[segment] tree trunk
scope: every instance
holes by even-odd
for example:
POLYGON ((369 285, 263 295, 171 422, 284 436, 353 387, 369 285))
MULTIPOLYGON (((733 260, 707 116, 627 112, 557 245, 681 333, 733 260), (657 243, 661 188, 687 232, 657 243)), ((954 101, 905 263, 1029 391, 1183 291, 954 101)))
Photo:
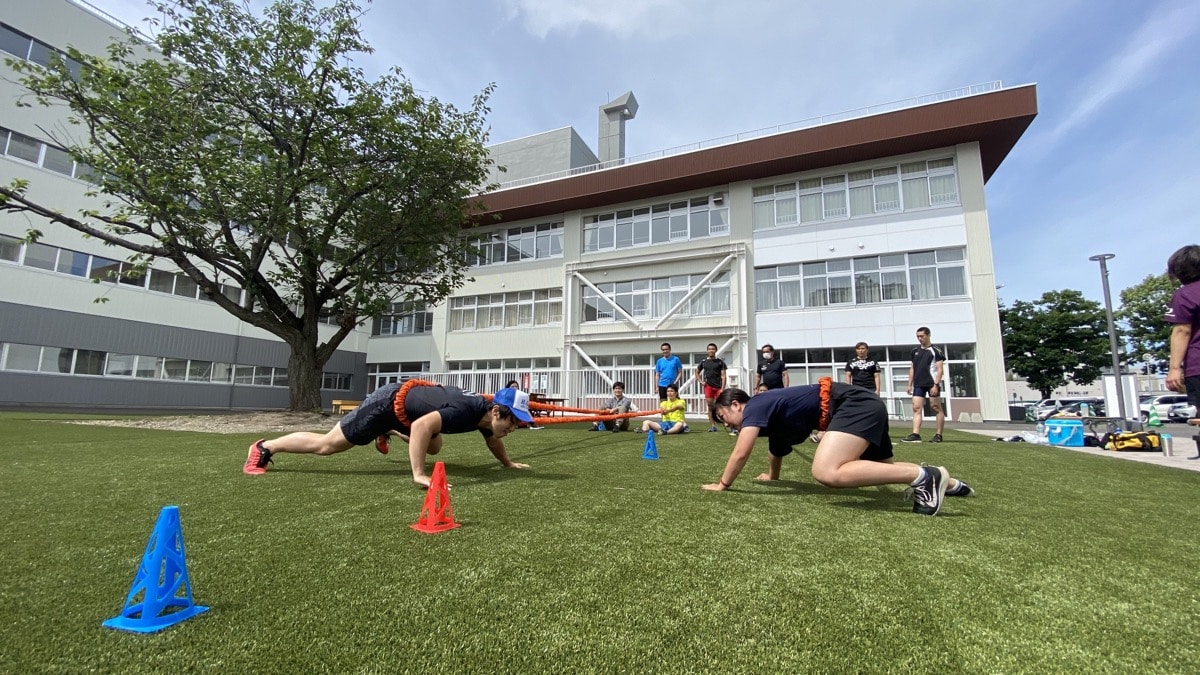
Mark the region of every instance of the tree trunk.
POLYGON ((291 353, 288 363, 289 403, 289 410, 307 412, 322 411, 321 387, 324 363, 317 359, 315 339, 311 343, 299 344, 290 343, 291 353))

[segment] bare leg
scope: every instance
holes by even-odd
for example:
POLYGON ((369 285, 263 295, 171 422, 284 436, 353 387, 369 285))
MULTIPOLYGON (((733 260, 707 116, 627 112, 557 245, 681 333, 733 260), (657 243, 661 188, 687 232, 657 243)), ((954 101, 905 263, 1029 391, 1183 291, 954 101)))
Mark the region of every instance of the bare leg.
POLYGON ((331 455, 350 449, 353 445, 344 435, 338 423, 325 435, 309 432, 296 432, 261 444, 272 453, 289 453, 331 455))
POLYGON ((930 398, 931 406, 935 414, 936 424, 936 432, 939 436, 943 433, 945 421, 945 413, 941 397, 930 398))
POLYGON ((912 433, 919 435, 922 423, 925 400, 923 397, 913 396, 912 401, 913 420, 912 421, 912 433))
POLYGON ((825 433, 815 452, 812 467, 812 476, 819 482, 829 487, 843 488, 895 484, 906 485, 917 479, 921 473, 921 466, 906 462, 879 462, 860 459, 861 454, 867 449, 868 443, 865 439, 843 432, 831 431, 825 433))

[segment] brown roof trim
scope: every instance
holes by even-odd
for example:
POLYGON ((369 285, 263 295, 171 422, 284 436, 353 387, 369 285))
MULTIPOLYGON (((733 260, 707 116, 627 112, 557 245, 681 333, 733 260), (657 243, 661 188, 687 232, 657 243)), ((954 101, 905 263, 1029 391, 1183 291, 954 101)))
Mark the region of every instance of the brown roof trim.
POLYGON ((789 132, 634 164, 490 193, 481 197, 486 209, 478 216, 478 223, 510 222, 695 190, 730 183, 904 154, 976 141, 980 144, 984 179, 988 181, 1037 115, 1036 88, 1033 84, 789 132))

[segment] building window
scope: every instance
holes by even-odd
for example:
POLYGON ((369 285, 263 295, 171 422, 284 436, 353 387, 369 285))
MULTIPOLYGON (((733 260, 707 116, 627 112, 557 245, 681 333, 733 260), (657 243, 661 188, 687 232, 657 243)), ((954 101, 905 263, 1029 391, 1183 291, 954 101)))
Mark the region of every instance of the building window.
POLYGON ((755 269, 755 296, 758 310, 876 304, 967 296, 964 248, 936 250, 801 263, 755 269))
POLYGON ((475 296, 450 297, 450 331, 467 331, 540 326, 562 324, 562 288, 553 288, 475 296))
POLYGON ((713 195, 590 216, 584 219, 584 252, 589 253, 642 247, 661 243, 685 241, 729 234, 728 208, 722 192, 713 195))
MULTIPOLYGON (((603 295, 587 286, 582 288, 583 310, 582 322, 606 322, 623 320, 624 316, 618 313, 614 307, 619 307, 635 319, 661 317, 682 300, 706 275, 696 274, 617 282, 596 285, 603 295)), ((705 316, 730 313, 730 274, 726 271, 715 276, 706 287, 677 312, 677 316, 705 316)))
POLYGON ((433 312, 429 310, 423 302, 409 302, 392 303, 388 313, 377 317, 373 326, 372 335, 413 335, 431 332, 433 325, 433 312))
POLYGON ((547 223, 533 226, 528 226, 496 231, 473 238, 469 243, 476 251, 467 254, 467 263, 473 266, 482 266, 514 263, 532 260, 563 257, 563 223, 547 223))
POLYGON ((834 219, 864 217, 885 213, 959 204, 954 158, 948 157, 934 160, 911 162, 818 177, 805 178, 792 182, 756 187, 752 190, 752 217, 754 230, 767 229, 834 219))

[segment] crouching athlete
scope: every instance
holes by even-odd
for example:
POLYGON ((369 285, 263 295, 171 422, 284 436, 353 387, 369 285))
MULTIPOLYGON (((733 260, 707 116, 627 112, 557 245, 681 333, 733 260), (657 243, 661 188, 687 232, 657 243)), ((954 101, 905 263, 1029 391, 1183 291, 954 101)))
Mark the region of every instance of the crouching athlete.
POLYGON ((935 515, 940 511, 944 495, 970 496, 974 491, 964 483, 950 477, 945 468, 894 461, 885 404, 874 393, 862 388, 823 378, 820 384, 769 390, 752 398, 738 388, 725 389, 714 403, 715 413, 724 423, 739 429, 735 447, 718 482, 702 486, 705 490, 720 491, 729 489, 744 467, 759 435, 769 438, 769 472, 759 475, 757 480, 778 481, 783 457, 816 432, 817 445, 812 464, 812 476, 823 485, 834 488, 844 488, 906 483, 913 488, 914 514, 935 515))
POLYGON ((489 401, 479 396, 465 394, 461 389, 419 380, 410 380, 404 383, 393 383, 377 389, 358 407, 346 415, 328 433, 295 432, 270 441, 258 440, 250 446, 242 472, 251 475, 262 475, 278 453, 332 455, 374 441, 381 452, 386 452, 387 437, 394 432, 408 443, 413 482, 427 488, 431 479, 425 468, 426 456, 438 454, 442 447, 442 434, 457 434, 478 431, 492 454, 507 468, 526 469, 529 465, 511 462, 502 439, 518 426, 518 422, 531 423, 527 394, 511 387, 501 390, 489 401))

